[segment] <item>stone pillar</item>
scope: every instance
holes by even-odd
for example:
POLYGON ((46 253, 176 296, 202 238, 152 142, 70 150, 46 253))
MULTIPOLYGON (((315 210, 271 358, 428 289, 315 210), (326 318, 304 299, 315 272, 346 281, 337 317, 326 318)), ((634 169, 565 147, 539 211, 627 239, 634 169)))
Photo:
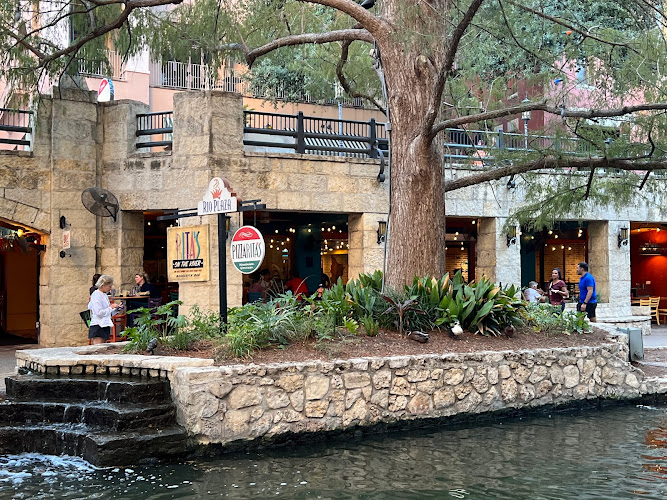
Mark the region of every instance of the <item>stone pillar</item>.
MULTIPOLYGON (((208 170, 205 184, 201 186, 201 196, 196 200, 191 200, 193 208, 203 196, 211 178, 218 176, 227 178, 234 189, 234 179, 225 168, 227 162, 243 157, 243 118, 242 97, 235 93, 213 91, 197 93, 179 93, 174 96, 174 132, 173 155, 181 162, 187 162, 189 169, 208 170)), ((179 299, 183 301, 182 313, 187 314, 195 303, 201 309, 219 311, 218 264, 218 228, 216 215, 203 216, 202 224, 209 224, 210 252, 210 282, 184 282, 179 284, 179 299)), ((229 239, 226 243, 227 253, 227 301, 229 307, 242 305, 242 275, 232 264, 229 253, 229 239)), ((181 224, 187 226, 200 224, 199 218, 181 219, 181 224)), ((238 216, 231 215, 232 225, 229 238, 238 227, 238 216)))
POLYGON ((516 243, 507 246, 507 239, 503 227, 506 219, 496 218, 479 218, 476 252, 476 263, 475 276, 477 280, 483 276, 496 283, 506 285, 514 284, 519 285, 521 280, 521 262, 519 236, 517 236, 516 243))
POLYGON ((594 277, 596 281, 596 291, 600 299, 597 315, 599 318, 610 317, 631 316, 630 299, 631 278, 629 246, 618 248, 618 235, 621 227, 630 228, 630 221, 597 221, 588 223, 588 247, 589 271, 594 277))
MULTIPOLYGON (((101 147, 102 164, 105 171, 119 169, 120 164, 130 155, 136 153, 136 145, 137 139, 136 135, 137 123, 136 115, 149 112, 149 107, 144 103, 127 100, 109 102, 100 106, 103 123, 103 131, 104 135, 101 147)), ((110 187, 113 192, 113 186, 110 187)))
MULTIPOLYGON (((50 165, 51 173, 51 233, 40 271, 40 346, 82 345, 87 343, 87 331, 78 314, 87 307, 91 277, 95 273, 96 251, 96 217, 84 208, 80 201, 82 190, 96 185, 99 130, 97 109, 93 93, 54 89, 54 96, 62 96, 51 100, 52 111, 49 123, 41 123, 50 129, 48 147, 51 157, 50 165), (71 236, 71 247, 62 259, 59 254, 62 247, 63 230, 59 223, 61 216, 65 217, 71 236)), ((40 149, 45 146, 46 130, 37 133, 40 149)))
POLYGON ((372 273, 377 270, 383 270, 384 254, 386 243, 382 243, 378 244, 377 239, 378 222, 381 220, 387 220, 387 214, 369 213, 361 214, 350 214, 348 221, 348 242, 349 246, 348 257, 348 278, 355 278, 362 273, 372 273))
POLYGON ((115 222, 109 217, 101 218, 102 237, 101 242, 100 272, 114 277, 114 285, 116 290, 129 289, 135 284, 134 279, 135 274, 143 268, 144 240, 144 220, 142 212, 132 212, 120 211, 115 222))

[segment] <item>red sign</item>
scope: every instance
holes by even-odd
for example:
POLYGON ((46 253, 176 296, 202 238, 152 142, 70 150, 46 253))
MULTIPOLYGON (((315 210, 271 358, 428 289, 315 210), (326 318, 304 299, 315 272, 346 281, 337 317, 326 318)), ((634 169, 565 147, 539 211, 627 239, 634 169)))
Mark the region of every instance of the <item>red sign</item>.
POLYGON ((231 244, 231 259, 235 267, 241 272, 245 274, 250 274, 256 271, 262 264, 265 254, 265 243, 262 234, 255 228, 251 226, 243 226, 237 230, 232 239, 231 244))

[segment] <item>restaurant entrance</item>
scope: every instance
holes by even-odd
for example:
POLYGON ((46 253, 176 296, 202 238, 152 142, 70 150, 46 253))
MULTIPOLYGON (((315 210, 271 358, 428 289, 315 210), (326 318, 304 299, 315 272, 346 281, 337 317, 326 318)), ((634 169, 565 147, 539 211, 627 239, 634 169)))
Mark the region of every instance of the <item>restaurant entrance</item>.
POLYGON ((167 282, 167 228, 177 224, 175 220, 165 221, 160 221, 156 219, 166 213, 162 211, 143 212, 144 222, 143 270, 148 274, 151 284, 160 290, 162 303, 166 303, 170 301, 178 299, 178 282, 167 282))
POLYGON ((37 343, 39 330, 39 288, 40 256, 43 249, 41 242, 42 236, 28 228, 15 225, 7 221, 0 220, 0 345, 37 343))
POLYGON ((645 223, 635 222, 630 225, 631 298, 636 302, 641 298, 660 297, 661 301, 659 308, 667 307, 667 224, 657 223, 645 223))
POLYGON ((579 276, 575 273, 578 262, 588 262, 588 229, 586 221, 581 226, 575 222, 559 221, 552 228, 534 232, 523 231, 520 236, 521 248, 521 287, 527 287, 530 281, 536 281, 542 290, 546 290, 551 279, 551 273, 554 268, 559 268, 568 288, 570 299, 575 300, 578 296, 578 288, 579 276))
POLYGON ((254 280, 270 278, 273 289, 278 293, 286 291, 285 284, 293 277, 299 277, 304 282, 309 294, 314 293, 322 280, 333 284, 340 278, 345 284, 348 279, 348 216, 344 214, 304 213, 295 212, 249 211, 242 214, 242 224, 255 226, 263 235, 266 243, 266 255, 260 271, 254 276, 244 276, 244 302, 248 301, 248 292, 254 280))

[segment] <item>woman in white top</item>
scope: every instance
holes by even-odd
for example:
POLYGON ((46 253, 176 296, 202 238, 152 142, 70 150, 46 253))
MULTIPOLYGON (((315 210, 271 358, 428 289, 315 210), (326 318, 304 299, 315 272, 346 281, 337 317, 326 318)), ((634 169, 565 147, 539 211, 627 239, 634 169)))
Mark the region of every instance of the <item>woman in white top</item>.
POLYGON ((91 311, 91 319, 89 331, 89 339, 91 339, 93 344, 99 344, 107 341, 111 335, 111 329, 113 325, 111 317, 117 309, 122 307, 122 304, 118 303, 111 304, 107 295, 111 289, 113 284, 113 278, 108 275, 101 275, 96 284, 97 288, 92 294, 87 308, 91 311))

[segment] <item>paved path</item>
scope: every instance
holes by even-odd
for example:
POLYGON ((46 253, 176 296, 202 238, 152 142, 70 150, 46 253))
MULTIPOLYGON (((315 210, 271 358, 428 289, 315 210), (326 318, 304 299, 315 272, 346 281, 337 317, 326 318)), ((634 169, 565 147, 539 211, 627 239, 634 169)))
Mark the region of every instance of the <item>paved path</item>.
POLYGON ((29 344, 25 345, 4 345, 0 346, 0 394, 5 394, 5 377, 9 376, 14 374, 16 368, 15 351, 19 349, 25 349, 38 348, 38 345, 34 344, 29 344))

